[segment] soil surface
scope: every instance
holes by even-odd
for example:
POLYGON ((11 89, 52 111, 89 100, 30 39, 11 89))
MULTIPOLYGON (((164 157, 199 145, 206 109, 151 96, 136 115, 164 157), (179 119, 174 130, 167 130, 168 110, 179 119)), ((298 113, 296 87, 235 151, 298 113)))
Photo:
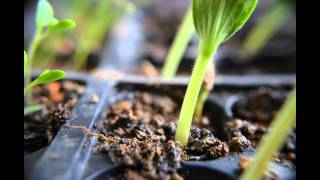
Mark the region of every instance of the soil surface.
MULTIPOLYGON (((241 142, 244 144, 248 144, 251 143, 251 146, 255 148, 258 144, 262 138, 264 134, 268 131, 268 128, 271 122, 275 117, 276 113, 278 112, 286 97, 284 93, 277 93, 269 89, 263 88, 250 92, 245 98, 243 98, 234 104, 236 105, 233 107, 234 119, 233 119, 225 124, 225 128, 229 135, 230 150, 234 150, 234 149, 238 151, 242 150, 238 145, 231 143, 236 139, 243 139, 241 142), (244 136, 249 142, 244 140, 244 136)), ((296 161, 296 128, 294 128, 289 136, 278 157, 280 161, 291 164, 295 165, 296 161)))
POLYGON ((115 163, 120 162, 125 167, 125 173, 121 173, 121 177, 113 177, 116 179, 179 179, 184 178, 177 173, 181 165, 182 160, 207 160, 214 159, 225 156, 229 153, 229 148, 227 144, 219 140, 211 131, 202 128, 192 127, 188 146, 184 147, 179 143, 174 141, 174 137, 179 110, 177 105, 169 96, 152 94, 145 92, 130 92, 122 91, 126 98, 120 100, 107 109, 107 115, 105 120, 97 126, 98 142, 94 149, 94 153, 105 153, 108 160, 115 163))
POLYGON ((252 121, 264 123, 268 124, 270 123, 272 119, 274 119, 275 115, 280 108, 286 97, 286 93, 282 92, 277 92, 270 88, 259 88, 259 89, 251 91, 237 102, 235 103, 233 108, 232 109, 234 116, 243 119, 249 119, 252 121))
POLYGON ((54 82, 49 84, 43 85, 38 86, 32 89, 33 99, 33 103, 42 105, 42 110, 33 113, 24 117, 24 153, 25 155, 35 151, 49 144, 54 138, 61 126, 63 124, 72 117, 70 112, 79 98, 84 92, 85 86, 73 81, 66 80, 61 82, 54 82))

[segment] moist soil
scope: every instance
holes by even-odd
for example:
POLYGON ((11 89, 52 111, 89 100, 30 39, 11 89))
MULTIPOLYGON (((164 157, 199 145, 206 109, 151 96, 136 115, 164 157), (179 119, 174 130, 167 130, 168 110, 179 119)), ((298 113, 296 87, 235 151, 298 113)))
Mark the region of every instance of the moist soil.
POLYGON ((24 155, 28 154, 48 145, 54 138, 60 128, 67 120, 71 118, 71 110, 80 97, 84 92, 85 86, 73 81, 66 80, 61 82, 54 82, 49 84, 43 85, 38 86, 32 89, 33 98, 32 100, 34 104, 39 104, 42 106, 42 110, 33 113, 24 117, 24 155))
MULTIPOLYGON (((214 131, 204 128, 197 127, 209 127, 208 123, 202 124, 194 124, 192 127, 188 145, 184 147, 179 143, 175 141, 175 133, 179 110, 178 104, 169 97, 165 95, 160 95, 137 91, 135 92, 122 91, 120 93, 122 98, 107 109, 107 114, 105 120, 96 125, 97 133, 92 133, 87 130, 84 131, 89 135, 97 136, 98 142, 93 151, 95 153, 104 153, 108 161, 114 163, 120 163, 124 168, 124 172, 112 178, 117 179, 183 179, 183 176, 178 173, 182 161, 191 160, 210 160, 225 156, 229 154, 229 145, 219 139, 214 135, 214 131)), ((243 142, 236 142, 239 146, 243 146, 242 149, 247 149, 251 143, 247 141, 243 142)))
MULTIPOLYGON (((228 132, 229 138, 229 143, 235 140, 239 139, 239 136, 244 137, 251 142, 252 147, 256 148, 263 136, 268 130, 268 127, 283 103, 286 97, 284 93, 275 93, 270 89, 265 88, 261 88, 251 92, 244 98, 235 103, 235 105, 232 110, 235 118, 225 124, 226 131, 228 132)), ((276 160, 292 165, 292 164, 296 165, 296 128, 294 128, 289 136, 286 141, 286 142, 276 160)), ((230 146, 230 149, 241 150, 240 147, 234 146, 230 146)))

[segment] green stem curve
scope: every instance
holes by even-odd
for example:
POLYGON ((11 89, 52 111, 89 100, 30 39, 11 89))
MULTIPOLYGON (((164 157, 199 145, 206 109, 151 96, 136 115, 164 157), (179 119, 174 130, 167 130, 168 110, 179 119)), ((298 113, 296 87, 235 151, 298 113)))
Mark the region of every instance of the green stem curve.
POLYGON ((211 59, 211 55, 204 55, 202 52, 197 58, 195 64, 195 66, 192 72, 189 84, 188 85, 180 113, 177 127, 176 132, 175 139, 180 142, 184 145, 187 145, 188 141, 189 133, 194 112, 198 97, 206 70, 207 65, 208 63, 211 59))

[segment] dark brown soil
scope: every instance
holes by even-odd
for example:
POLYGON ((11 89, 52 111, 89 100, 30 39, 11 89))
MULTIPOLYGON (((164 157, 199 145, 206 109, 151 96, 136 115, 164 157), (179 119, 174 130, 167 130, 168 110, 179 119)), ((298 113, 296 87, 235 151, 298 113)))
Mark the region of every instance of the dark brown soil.
POLYGON ((192 128, 188 146, 184 147, 180 143, 174 141, 175 130, 178 117, 178 106, 172 99, 167 96, 153 94, 142 92, 129 93, 125 91, 121 93, 127 96, 111 106, 107 111, 107 117, 98 127, 98 144, 94 149, 94 153, 105 153, 108 160, 112 162, 119 162, 126 167, 125 173, 116 179, 139 179, 143 178, 152 179, 181 179, 182 177, 176 172, 181 166, 181 160, 204 160, 215 159, 229 154, 229 146, 215 137, 211 131, 194 127, 192 128))
POLYGON ((60 82, 55 82, 48 84, 38 86, 32 89, 33 97, 33 103, 42 105, 42 110, 33 113, 24 117, 24 153, 28 154, 37 150, 49 144, 53 139, 62 125, 69 119, 71 118, 71 110, 74 106, 78 99, 83 93, 85 88, 85 86, 73 81, 64 81, 60 82))
POLYGON ((263 123, 268 124, 270 123, 273 118, 274 120, 275 115, 280 108, 285 99, 286 95, 286 94, 282 92, 278 93, 274 92, 272 89, 266 88, 259 88, 259 89, 249 92, 247 96, 244 97, 246 98, 242 98, 237 102, 235 103, 233 108, 232 109, 233 112, 235 117, 243 119, 248 119, 255 122, 259 122, 263 123))
MULTIPOLYGON (((270 89, 261 88, 256 91, 252 91, 245 99, 242 99, 238 102, 236 104, 233 110, 235 118, 225 124, 225 128, 229 135, 229 144, 231 150, 235 149, 238 151, 242 150, 236 144, 232 143, 235 138, 241 138, 243 144, 251 144, 251 146, 255 148, 258 144, 264 135, 268 130, 270 123, 274 118, 276 114, 280 108, 285 99, 285 94, 281 94, 283 95, 272 93, 270 89), (248 142, 245 138, 249 140, 248 142)), ((289 136, 278 157, 280 161, 292 164, 296 164, 296 132, 295 127, 289 136)))

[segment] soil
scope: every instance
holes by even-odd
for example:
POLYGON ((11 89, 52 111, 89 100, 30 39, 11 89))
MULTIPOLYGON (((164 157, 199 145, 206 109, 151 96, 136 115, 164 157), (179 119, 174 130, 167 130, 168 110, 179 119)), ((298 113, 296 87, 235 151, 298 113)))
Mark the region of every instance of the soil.
POLYGON ((94 149, 93 153, 105 153, 108 161, 113 162, 119 162, 125 167, 125 172, 121 173, 121 177, 113 177, 116 179, 139 179, 143 178, 150 179, 179 179, 184 178, 177 173, 183 160, 210 160, 225 156, 229 154, 229 146, 224 142, 219 140, 210 130, 193 126, 191 132, 188 145, 184 147, 179 143, 174 141, 174 137, 179 110, 177 104, 169 96, 152 94, 145 92, 130 92, 124 91, 119 94, 123 94, 126 98, 121 99, 112 105, 107 111, 107 115, 104 121, 97 125, 97 133, 93 134, 87 131, 85 133, 97 136, 98 142, 94 149))
MULTIPOLYGON (((233 150, 234 149, 239 151, 243 150, 238 147, 238 144, 232 144, 233 140, 237 138, 240 139, 246 138, 249 142, 245 140, 240 141, 244 144, 248 144, 251 143, 251 146, 255 148, 258 144, 264 135, 268 130, 270 123, 274 118, 276 114, 280 108, 285 99, 285 94, 281 93, 276 93, 270 89, 260 88, 260 89, 250 92, 246 98, 242 99, 236 103, 234 107, 233 106, 234 119, 233 119, 225 124, 225 128, 229 135, 229 141, 230 149, 233 150)), ((287 163, 291 165, 296 163, 296 128, 294 128, 289 136, 286 141, 286 142, 277 158, 282 162, 287 163)))
POLYGON ((232 108, 235 117, 243 119, 249 119, 252 121, 268 124, 270 123, 272 119, 274 119, 275 115, 280 108, 286 97, 286 93, 282 92, 275 92, 273 89, 269 88, 259 88, 259 89, 251 91, 246 96, 245 98, 241 98, 238 102, 236 102, 232 108))
MULTIPOLYGON (((207 117, 203 117, 200 124, 193 123, 187 146, 183 146, 178 142, 175 141, 175 133, 179 111, 179 105, 181 102, 166 95, 142 91, 132 91, 122 90, 118 94, 114 103, 106 109, 107 114, 104 120, 94 126, 96 133, 94 133, 82 126, 72 126, 70 127, 82 129, 85 134, 97 137, 98 142, 93 149, 93 153, 101 153, 105 154, 106 160, 112 163, 119 163, 122 171, 115 174, 108 175, 108 179, 184 179, 185 175, 180 170, 182 166, 182 162, 191 160, 202 161, 211 160, 237 153, 244 152, 247 148, 256 147, 257 143, 267 130, 267 126, 257 122, 256 123, 239 119, 232 120, 226 124, 226 130, 229 134, 229 140, 225 142, 219 139, 215 130, 207 117)), ((244 170, 252 158, 246 157, 242 157, 239 165, 239 174, 244 170)), ((270 171, 266 171, 265 178, 278 177, 275 173, 270 171)), ((285 163, 284 159, 288 160, 287 152, 277 157, 280 158, 280 163, 285 163), (285 158, 280 157, 285 155, 285 158)), ((289 152, 288 146, 295 145, 295 138, 288 142, 284 149, 289 152)))
POLYGON ((32 89, 33 99, 33 103, 42 105, 42 110, 33 113, 24 117, 24 155, 28 154, 48 145, 54 138, 60 128, 66 121, 72 117, 71 112, 70 112, 79 98, 84 92, 85 86, 73 81, 66 80, 61 82, 55 82, 48 84, 44 85, 40 85, 32 89))

